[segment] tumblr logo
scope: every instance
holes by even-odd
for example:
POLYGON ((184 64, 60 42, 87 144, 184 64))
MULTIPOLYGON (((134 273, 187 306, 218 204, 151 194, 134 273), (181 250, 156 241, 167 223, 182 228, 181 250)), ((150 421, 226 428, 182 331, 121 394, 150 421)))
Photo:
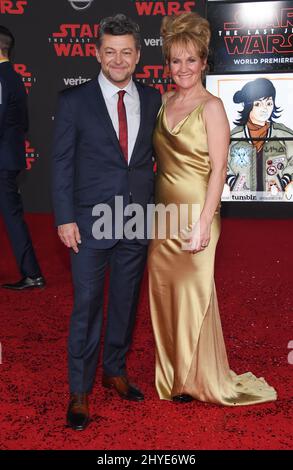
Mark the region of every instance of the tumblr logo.
POLYGON ((72 7, 76 10, 84 10, 90 7, 94 0, 68 0, 72 7))

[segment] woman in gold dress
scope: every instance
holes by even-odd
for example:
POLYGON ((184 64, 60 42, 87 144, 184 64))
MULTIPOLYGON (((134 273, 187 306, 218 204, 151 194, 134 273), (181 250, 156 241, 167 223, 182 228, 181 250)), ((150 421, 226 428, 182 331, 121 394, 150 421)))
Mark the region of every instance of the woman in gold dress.
POLYGON ((159 113, 154 138, 154 145, 158 162, 158 171, 156 185, 156 204, 176 206, 180 215, 181 204, 187 204, 189 208, 183 229, 173 233, 172 223, 167 221, 167 233, 165 237, 158 236, 158 223, 160 216, 156 219, 155 230, 149 249, 149 273, 151 314, 156 346, 156 387, 160 398, 184 403, 195 399, 225 405, 247 405, 276 400, 276 391, 261 378, 257 378, 250 372, 239 375, 230 370, 223 337, 214 282, 214 261, 216 247, 220 232, 220 221, 219 206, 226 175, 230 130, 222 101, 206 91, 202 83, 202 75, 206 67, 210 35, 209 22, 194 13, 185 13, 175 17, 164 17, 162 25, 163 51, 174 81, 177 85, 177 91, 166 93, 159 113), (199 208, 199 216, 194 218, 191 206, 199 208))

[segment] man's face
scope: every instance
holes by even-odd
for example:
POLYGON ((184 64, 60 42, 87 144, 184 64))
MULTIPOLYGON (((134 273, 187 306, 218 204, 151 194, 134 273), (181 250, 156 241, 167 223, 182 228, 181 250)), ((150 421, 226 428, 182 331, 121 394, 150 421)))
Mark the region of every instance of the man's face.
POLYGON ((256 124, 263 125, 269 120, 273 111, 274 105, 273 99, 272 97, 268 97, 266 98, 262 98, 258 100, 254 101, 252 110, 251 110, 250 114, 250 118, 252 122, 256 124))
POLYGON ((135 40, 133 35, 129 34, 117 36, 105 34, 102 39, 102 43, 96 54, 102 70, 105 76, 115 85, 121 88, 126 86, 135 70, 135 67, 139 60, 140 56, 140 51, 136 49, 135 40))

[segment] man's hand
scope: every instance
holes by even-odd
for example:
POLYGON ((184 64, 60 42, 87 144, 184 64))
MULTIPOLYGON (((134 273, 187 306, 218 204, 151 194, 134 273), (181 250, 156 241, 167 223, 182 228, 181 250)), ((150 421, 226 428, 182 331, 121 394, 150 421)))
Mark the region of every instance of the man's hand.
POLYGON ((67 223, 69 224, 65 224, 58 226, 58 234, 61 240, 68 248, 72 248, 76 254, 80 251, 78 249, 78 244, 82 243, 81 242, 81 239, 78 227, 76 223, 67 223))

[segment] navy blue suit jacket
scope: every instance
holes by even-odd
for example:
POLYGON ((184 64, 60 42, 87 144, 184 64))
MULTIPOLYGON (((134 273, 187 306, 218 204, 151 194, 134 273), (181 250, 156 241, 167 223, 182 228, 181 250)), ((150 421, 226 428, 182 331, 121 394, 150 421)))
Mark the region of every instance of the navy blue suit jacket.
MULTIPOLYGON (((135 82, 139 95, 140 100, 141 118, 139 131, 129 166, 126 162, 122 152, 97 79, 95 79, 74 88, 67 89, 60 93, 58 111, 56 115, 55 130, 53 146, 53 202, 56 225, 76 222, 80 230, 82 242, 92 247, 105 248, 113 246, 116 242, 114 234, 111 240, 96 240, 92 234, 93 223, 96 219, 92 214, 93 207, 97 204, 103 203, 107 204, 114 209, 114 196, 124 196, 124 207, 131 198, 133 203, 138 203, 145 208, 147 204, 153 202, 154 183, 152 138, 157 114, 161 104, 161 95, 156 89, 135 82)), ((147 243, 146 239, 141 243, 147 243)))
POLYGON ((1 89, 0 112, 0 170, 20 170, 26 167, 25 152, 25 134, 28 129, 27 95, 21 77, 14 70, 10 62, 5 62, 0 64, 0 79, 1 89))

